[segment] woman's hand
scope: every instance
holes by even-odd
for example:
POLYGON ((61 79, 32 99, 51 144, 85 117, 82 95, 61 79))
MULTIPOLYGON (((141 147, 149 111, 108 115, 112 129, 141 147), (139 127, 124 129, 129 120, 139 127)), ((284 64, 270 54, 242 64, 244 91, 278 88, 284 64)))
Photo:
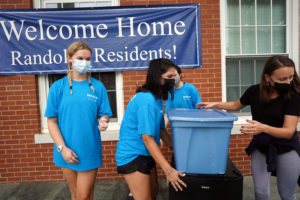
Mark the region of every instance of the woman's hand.
POLYGON ((101 131, 105 131, 108 127, 109 117, 107 116, 102 116, 99 121, 98 129, 101 131))
POLYGON ((240 130, 242 133, 251 135, 255 135, 259 134, 263 132, 265 132, 265 130, 267 126, 268 125, 266 125, 254 120, 246 120, 246 121, 251 124, 247 124, 243 125, 242 126, 240 130))
POLYGON ((178 191, 178 189, 182 191, 183 190, 182 186, 187 187, 187 186, 180 178, 180 176, 185 176, 185 174, 180 172, 179 172, 173 168, 172 167, 170 171, 166 173, 167 184, 171 183, 173 187, 176 190, 174 191, 178 191))
POLYGON ((76 164, 80 162, 77 160, 78 156, 69 148, 65 146, 62 150, 61 153, 63 157, 66 162, 72 164, 76 164))
POLYGON ((203 108, 206 109, 213 108, 217 108, 217 106, 218 102, 203 102, 196 104, 196 107, 199 109, 203 108))

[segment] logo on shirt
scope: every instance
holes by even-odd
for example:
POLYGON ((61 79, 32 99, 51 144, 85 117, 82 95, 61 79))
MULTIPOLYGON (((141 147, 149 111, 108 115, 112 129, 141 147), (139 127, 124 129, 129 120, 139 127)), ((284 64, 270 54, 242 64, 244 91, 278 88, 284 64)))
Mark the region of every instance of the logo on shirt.
POLYGON ((95 102, 98 100, 98 97, 91 94, 87 94, 88 99, 95 102))
POLYGON ((183 99, 186 100, 190 100, 191 98, 191 96, 183 96, 183 99))

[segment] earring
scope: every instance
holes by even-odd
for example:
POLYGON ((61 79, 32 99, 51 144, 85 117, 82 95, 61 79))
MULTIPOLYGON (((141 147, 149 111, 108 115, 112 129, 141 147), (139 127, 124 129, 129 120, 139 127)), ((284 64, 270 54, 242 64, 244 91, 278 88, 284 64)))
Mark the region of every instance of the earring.
POLYGON ((266 86, 269 86, 271 84, 268 82, 266 82, 266 86))

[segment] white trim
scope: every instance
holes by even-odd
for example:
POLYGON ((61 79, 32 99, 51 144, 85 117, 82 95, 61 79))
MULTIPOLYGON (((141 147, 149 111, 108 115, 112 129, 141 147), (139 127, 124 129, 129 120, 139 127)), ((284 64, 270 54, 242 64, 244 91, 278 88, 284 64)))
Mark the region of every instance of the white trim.
POLYGON ((118 141, 119 139, 119 130, 115 130, 117 131, 109 131, 101 132, 101 141, 118 141))
POLYGON ((44 6, 46 2, 47 3, 74 3, 89 2, 93 3, 100 2, 106 2, 111 1, 113 4, 113 1, 111 0, 40 0, 44 2, 44 6))
MULTIPOLYGON (((271 31, 270 35, 271 33, 271 39, 270 37, 271 43, 271 52, 273 52, 273 5, 272 7, 273 3, 272 0, 270 0, 270 16, 271 14, 270 21, 271 31)), ((288 24, 286 23, 287 26, 285 27, 288 27, 288 24)), ((286 39, 286 45, 287 43, 288 39, 287 41, 286 39)), ((287 4, 285 5, 287 6, 287 4)), ((287 7, 286 8, 287 11, 287 7)))
POLYGON ((124 93, 123 84, 123 73, 121 72, 116 72, 116 89, 117 99, 117 103, 118 107, 117 112, 119 126, 120 126, 124 115, 124 98, 123 91, 124 93))
POLYGON ((222 95, 222 101, 226 101, 227 97, 226 90, 226 41, 226 19, 226 1, 222 0, 220 0, 220 20, 221 44, 221 71, 222 95))
MULTIPOLYGON (((46 3, 74 3, 89 2, 95 3, 100 2, 104 2, 111 1, 112 5, 112 6, 116 6, 120 5, 119 0, 93 0, 95 1, 91 0, 43 0, 45 1, 41 0, 40 1, 43 1, 44 5, 42 6, 45 7, 46 3)), ((39 1, 40 0, 33 0, 35 1, 39 1)))
POLYGON ((42 7, 41 4, 41 0, 33 0, 33 7, 36 8, 41 8, 42 7))
POLYGON ((287 21, 289 30, 288 31, 287 38, 291 39, 289 43, 287 43, 289 48, 288 51, 290 58, 294 61, 296 68, 296 69, 299 74, 299 9, 299 4, 298 0, 294 0, 290 1, 287 1, 287 21))
MULTIPOLYGON (((49 133, 49 132, 47 133, 35 134, 34 136, 35 140, 35 144, 41 144, 54 143, 49 133)), ((48 129, 47 130, 48 132, 48 129)))
MULTIPOLYGON (((48 131, 48 133, 44 133, 36 134, 34 135, 35 139, 35 144, 45 144, 54 143, 49 133, 48 131)), ((115 131, 109 131, 101 132, 101 141, 118 141, 119 139, 119 131, 117 130, 115 131)))
POLYGON ((47 118, 44 117, 44 112, 46 108, 48 94, 49 90, 49 86, 48 75, 40 75, 39 77, 38 75, 38 79, 39 95, 39 103, 40 107, 41 125, 41 133, 49 133, 48 131, 47 122, 47 118))
MULTIPOLYGON (((122 72, 116 72, 116 89, 117 107, 117 122, 110 122, 108 127, 107 132, 115 132, 120 130, 121 121, 122 121, 124 113, 124 105, 123 88, 123 76, 122 72)), ((106 132, 105 130, 104 134, 106 132)), ((117 136, 118 138, 118 135, 117 136)))
POLYGON ((249 124, 245 121, 248 120, 252 120, 252 116, 238 116, 238 121, 234 121, 234 125, 232 129, 231 134, 235 135, 236 134, 243 134, 240 131, 241 126, 244 124, 249 124))

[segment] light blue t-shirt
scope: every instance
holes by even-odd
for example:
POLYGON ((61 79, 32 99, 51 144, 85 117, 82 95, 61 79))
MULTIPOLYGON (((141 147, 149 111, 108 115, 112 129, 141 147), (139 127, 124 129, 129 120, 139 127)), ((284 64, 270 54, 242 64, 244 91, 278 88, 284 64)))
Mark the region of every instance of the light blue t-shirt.
POLYGON ((97 117, 105 115, 111 116, 112 114, 109 103, 106 90, 103 84, 99 81, 91 77, 91 83, 95 90, 95 92, 93 92, 89 85, 88 80, 82 81, 72 81, 73 94, 71 95, 67 77, 65 77, 55 82, 50 88, 45 115, 45 117, 58 117, 58 125, 65 143, 67 147, 73 150, 77 154, 79 162, 78 164, 70 164, 65 161, 62 156, 57 150, 54 143, 54 148, 53 159, 55 164, 60 167, 64 167, 72 169, 76 171, 85 171, 97 168, 102 165, 102 161, 101 140, 97 117))
POLYGON ((196 104, 201 102, 202 101, 198 91, 196 87, 190 83, 184 82, 184 85, 180 88, 176 89, 175 87, 174 90, 174 98, 172 101, 170 93, 169 94, 167 102, 166 100, 165 113, 168 113, 168 110, 171 108, 180 108, 193 109, 197 109, 196 104))
POLYGON ((130 162, 140 155, 151 156, 145 145, 142 138, 142 134, 152 135, 159 146, 160 138, 160 129, 164 128, 163 107, 163 103, 162 99, 156 99, 152 93, 148 92, 139 92, 132 98, 128 104, 121 126, 120 131, 120 139, 117 144, 117 148, 115 156, 116 158, 117 166, 121 166, 130 162))

